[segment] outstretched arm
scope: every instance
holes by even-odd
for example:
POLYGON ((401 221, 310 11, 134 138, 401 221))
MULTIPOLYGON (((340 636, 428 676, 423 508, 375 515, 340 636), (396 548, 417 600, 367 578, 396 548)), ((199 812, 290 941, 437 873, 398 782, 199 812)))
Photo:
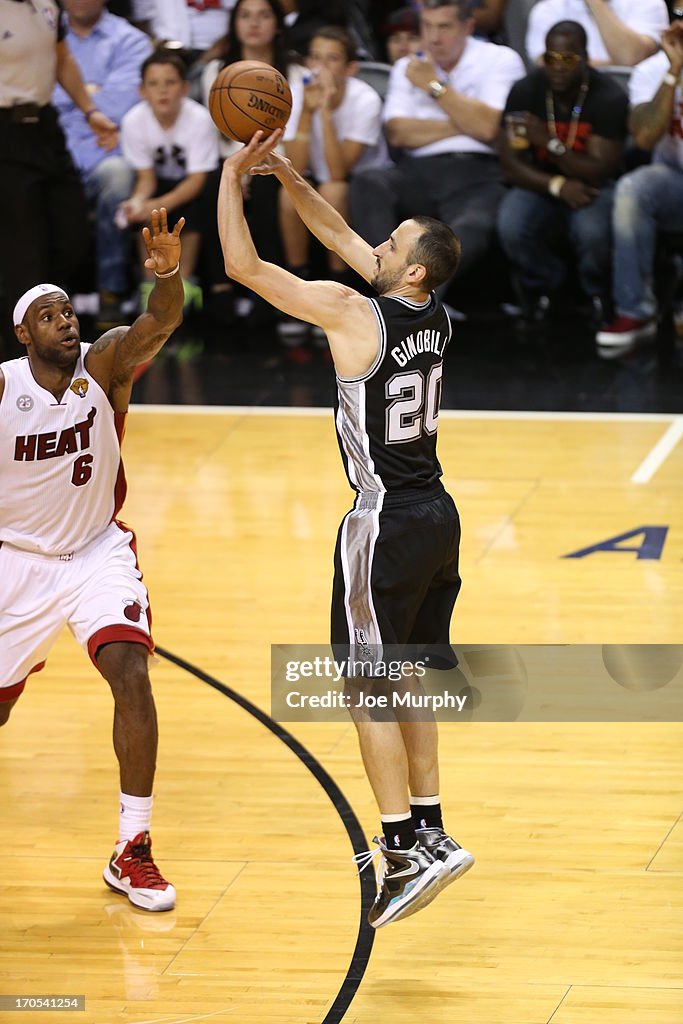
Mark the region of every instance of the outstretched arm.
POLYGON ((253 166, 262 163, 278 140, 275 135, 262 142, 262 133, 258 132, 247 145, 224 162, 218 201, 218 229, 225 262, 226 273, 234 279, 247 285, 283 312, 330 330, 345 320, 347 305, 358 295, 353 290, 337 283, 326 281, 305 282, 278 266, 260 259, 254 245, 244 213, 241 182, 243 174, 253 166))
POLYGON ((257 133, 248 145, 224 162, 218 201, 218 227, 228 275, 243 283, 284 312, 322 327, 326 332, 337 372, 344 376, 358 376, 367 370, 376 356, 379 342, 375 317, 367 300, 353 289, 332 281, 304 281, 278 266, 260 259, 256 250, 244 215, 242 177, 245 172, 265 159, 278 139, 261 141, 261 133, 257 133))
POLYGON ((148 254, 144 266, 155 273, 155 286, 150 294, 146 311, 139 316, 130 328, 122 327, 109 330, 91 347, 86 356, 86 367, 106 392, 115 411, 125 411, 128 406, 135 368, 153 358, 182 320, 183 290, 179 269, 181 247, 180 234, 185 222, 182 216, 170 233, 168 229, 166 209, 153 210, 151 220, 152 228, 143 228, 143 238, 148 254))
MULTIPOLYGON (((290 160, 273 152, 269 149, 261 156, 261 162, 251 166, 250 174, 274 174, 288 194, 300 218, 326 248, 336 253, 366 281, 371 282, 376 272, 376 261, 370 245, 350 227, 344 219, 294 168, 290 160)), ((274 136, 268 140, 269 147, 274 136)))

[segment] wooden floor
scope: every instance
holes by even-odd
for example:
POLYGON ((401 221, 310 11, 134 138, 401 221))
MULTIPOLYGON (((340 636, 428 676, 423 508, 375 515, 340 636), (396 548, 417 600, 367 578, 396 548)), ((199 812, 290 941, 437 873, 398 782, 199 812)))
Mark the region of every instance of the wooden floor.
MULTIPOLYGON (((225 696, 164 659, 153 672, 162 738, 153 831, 157 860, 180 892, 175 912, 145 915, 105 888, 99 877, 115 837, 118 786, 111 744, 111 698, 70 637, 63 637, 42 674, 32 678, 0 740, 0 994, 85 994, 85 1013, 43 1013, 38 1019, 93 1024, 178 1024, 191 1021, 321 1024, 344 980, 358 934, 359 891, 345 827, 321 786, 279 738, 225 696)), ((344 1018, 345 1024, 452 1024, 681 1024, 683 1020, 683 724, 554 724, 516 723, 442 725, 443 795, 448 827, 478 857, 475 869, 419 915, 378 933, 367 971, 344 1018)), ((683 620, 683 443, 675 443, 676 418, 485 416, 442 417, 440 451, 446 482, 461 510, 463 589, 454 620, 454 639, 461 643, 677 643, 683 620), (658 558, 638 559, 636 551, 602 551, 574 560, 562 556, 645 526, 668 528, 658 558), (671 451, 647 458, 668 432, 671 451)), ((124 517, 136 528, 159 644, 269 710, 270 643, 325 643, 335 531, 351 500, 339 464, 331 415, 140 409, 131 414, 125 448, 130 491, 124 517)), ((290 727, 338 783, 371 838, 378 823, 350 724, 308 724, 290 727)), ((620 545, 640 547, 644 534, 620 545)))

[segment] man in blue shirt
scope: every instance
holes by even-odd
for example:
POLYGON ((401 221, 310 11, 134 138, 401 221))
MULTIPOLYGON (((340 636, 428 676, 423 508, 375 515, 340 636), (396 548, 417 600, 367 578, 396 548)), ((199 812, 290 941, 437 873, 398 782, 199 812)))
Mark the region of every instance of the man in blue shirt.
MULTIPOLYGON (((96 236, 97 252, 97 284, 100 294, 99 328, 105 329, 121 322, 120 302, 127 289, 129 247, 128 230, 117 227, 114 218, 119 205, 132 191, 135 173, 124 160, 118 147, 108 153, 98 146, 84 116, 60 85, 55 88, 53 99, 68 146, 80 174, 89 202, 95 206, 98 225, 96 236)), ((124 115, 139 100, 140 66, 153 49, 148 37, 125 20, 108 13, 104 0, 64 0, 63 5, 66 15, 66 39, 95 105, 119 125, 124 115)))

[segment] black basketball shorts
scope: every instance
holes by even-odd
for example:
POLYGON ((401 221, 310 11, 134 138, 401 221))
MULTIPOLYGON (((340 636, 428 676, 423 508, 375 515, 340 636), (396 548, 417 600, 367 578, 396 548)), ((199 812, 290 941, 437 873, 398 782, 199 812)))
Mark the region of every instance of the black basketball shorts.
POLYGON ((460 533, 459 515, 452 498, 439 486, 422 496, 414 491, 402 502, 400 496, 386 495, 381 508, 377 508, 379 494, 360 495, 353 510, 345 516, 339 529, 334 559, 335 567, 331 615, 331 641, 336 653, 343 654, 344 648, 372 645, 414 645, 421 647, 449 644, 449 624, 461 583, 458 569, 460 533))

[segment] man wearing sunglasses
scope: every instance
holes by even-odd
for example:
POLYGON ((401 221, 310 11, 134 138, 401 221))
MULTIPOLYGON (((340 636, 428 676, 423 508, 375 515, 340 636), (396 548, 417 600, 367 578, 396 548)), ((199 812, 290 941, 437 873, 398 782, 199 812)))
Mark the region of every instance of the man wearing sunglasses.
POLYGON ((669 19, 665 0, 539 0, 530 11, 526 39, 526 49, 529 60, 537 64, 541 59, 546 35, 553 25, 563 20, 573 20, 582 25, 587 34, 588 61, 592 66, 615 65, 633 66, 656 52, 661 32, 667 28, 669 19))
POLYGON ((580 24, 571 21, 557 23, 547 35, 543 65, 512 86, 505 108, 500 139, 500 155, 503 172, 512 186, 499 208, 498 231, 504 249, 515 270, 523 309, 522 328, 545 321, 554 297, 567 280, 568 255, 573 251, 578 283, 598 322, 610 293, 610 229, 613 186, 627 133, 628 100, 623 90, 608 77, 588 66, 586 32, 580 24))

